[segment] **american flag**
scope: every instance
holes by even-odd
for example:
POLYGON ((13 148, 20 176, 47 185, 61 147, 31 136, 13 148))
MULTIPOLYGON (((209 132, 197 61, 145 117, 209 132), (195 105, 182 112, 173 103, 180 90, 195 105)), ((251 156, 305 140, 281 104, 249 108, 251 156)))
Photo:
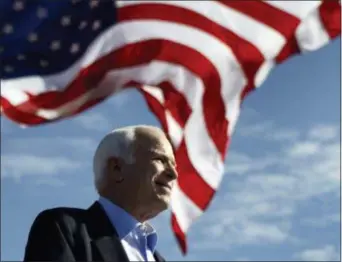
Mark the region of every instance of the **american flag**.
POLYGON ((294 55, 316 50, 327 44, 341 33, 340 21, 341 15, 341 6, 339 1, 172 1, 156 1, 68 0, 62 1, 40 0, 2 0, 0 4, 1 100, 1 114, 22 125, 31 126, 51 122, 76 115, 128 87, 136 87, 144 96, 150 109, 157 117, 173 143, 178 164, 179 179, 172 200, 172 227, 183 252, 187 250, 186 233, 193 222, 205 211, 219 186, 224 174, 224 160, 231 135, 239 115, 242 101, 249 92, 260 86, 274 67, 294 55))

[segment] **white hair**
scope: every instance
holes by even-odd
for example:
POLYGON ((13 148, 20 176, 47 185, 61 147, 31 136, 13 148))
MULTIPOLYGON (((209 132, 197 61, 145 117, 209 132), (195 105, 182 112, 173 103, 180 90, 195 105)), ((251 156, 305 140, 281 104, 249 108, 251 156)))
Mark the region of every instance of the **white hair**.
POLYGON ((103 183, 107 161, 110 157, 120 157, 128 163, 132 163, 135 161, 134 154, 134 145, 136 138, 136 131, 138 128, 151 129, 155 130, 159 128, 153 126, 143 125, 137 125, 133 126, 129 126, 121 128, 115 129, 111 132, 105 136, 99 144, 94 155, 93 162, 93 167, 95 186, 98 192, 101 188, 103 183))
POLYGON ((98 191, 102 187, 103 179, 105 173, 104 170, 107 164, 107 160, 111 157, 119 157, 123 158, 126 162, 130 163, 134 162, 134 157, 133 146, 135 139, 135 131, 138 126, 130 126, 116 129, 111 132, 105 136, 99 144, 94 155, 93 162, 93 169, 95 182, 95 186, 98 191))

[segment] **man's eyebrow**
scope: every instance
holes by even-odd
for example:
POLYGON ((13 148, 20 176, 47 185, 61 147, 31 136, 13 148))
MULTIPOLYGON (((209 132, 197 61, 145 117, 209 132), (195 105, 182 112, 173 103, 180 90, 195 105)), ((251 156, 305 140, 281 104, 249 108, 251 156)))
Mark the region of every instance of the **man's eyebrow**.
POLYGON ((150 152, 158 156, 164 157, 165 158, 171 161, 174 166, 176 166, 176 161, 168 156, 168 155, 159 151, 155 150, 150 150, 150 152))

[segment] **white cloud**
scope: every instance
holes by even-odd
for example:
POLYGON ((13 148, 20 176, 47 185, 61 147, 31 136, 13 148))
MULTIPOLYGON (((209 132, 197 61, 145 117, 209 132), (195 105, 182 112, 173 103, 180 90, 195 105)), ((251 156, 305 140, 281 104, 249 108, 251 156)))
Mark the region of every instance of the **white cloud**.
POLYGON ((265 132, 269 131, 272 126, 273 126, 272 122, 268 121, 264 122, 262 122, 254 124, 249 124, 251 125, 244 126, 236 130, 236 132, 243 136, 260 136, 260 135, 264 136, 265 134, 265 132))
POLYGON ((253 261, 246 257, 239 257, 233 260, 230 261, 253 261))
MULTIPOLYGON (((308 203, 313 197, 323 199, 326 193, 332 193, 338 200, 340 183, 339 173, 340 167, 340 144, 337 140, 330 141, 326 140, 314 141, 300 140, 296 142, 279 144, 278 151, 268 152, 255 156, 230 150, 227 155, 226 168, 227 174, 220 187, 219 192, 209 210, 203 216, 198 225, 202 232, 203 238, 200 243, 196 243, 196 250, 207 249, 219 249, 226 250, 235 246, 272 244, 287 243, 297 244, 303 241, 292 229, 295 215, 297 220, 306 215, 299 210, 303 203, 308 203), (231 176, 231 174, 239 174, 239 176, 231 176)), ((311 215, 317 218, 324 216, 320 210, 315 210, 311 215)), ((301 134, 296 131, 298 139, 301 134)))
POLYGON ((303 251, 295 255, 295 257, 304 261, 340 261, 340 257, 339 253, 336 248, 332 245, 325 245, 325 246, 321 248, 309 249, 303 251))
POLYGON ((28 154, 6 154, 1 156, 1 177, 6 178, 11 177, 19 181, 23 176, 50 176, 64 173, 68 171, 72 171, 81 167, 82 165, 81 163, 71 159, 64 157, 53 157, 39 156, 28 154))
POLYGON ((249 124, 251 123, 246 124, 238 125, 236 131, 237 134, 241 136, 255 138, 273 142, 282 141, 294 141, 299 138, 299 131, 289 128, 276 128, 273 122, 269 121, 261 121, 254 124, 249 124))
POLYGON ((135 96, 139 96, 141 95, 139 91, 136 90, 136 88, 127 88, 118 92, 114 95, 109 98, 108 101, 111 105, 117 108, 120 108, 124 107, 127 102, 131 99, 132 99, 132 95, 135 96))
POLYGON ((282 130, 277 130, 268 134, 266 138, 269 140, 278 141, 293 141, 299 138, 299 132, 292 129, 284 129, 282 130))
POLYGON ((319 144, 320 143, 307 141, 308 142, 300 142, 295 144, 288 149, 288 155, 291 157, 306 157, 314 154, 318 152, 320 148, 319 149, 319 144))
MULTIPOLYGON (((56 154, 62 151, 68 151, 72 150, 76 156, 78 154, 81 152, 85 152, 94 151, 98 143, 92 139, 88 137, 75 137, 70 136, 66 137, 58 136, 56 137, 32 137, 22 138, 8 139, 6 143, 8 142, 8 147, 5 149, 10 152, 29 152, 31 153, 35 150, 41 154, 50 153, 56 154)), ((6 145, 4 142, 4 148, 6 145)))
POLYGON ((11 178, 20 183, 22 177, 29 177, 37 185, 48 185, 58 187, 64 185, 64 181, 60 178, 64 173, 73 172, 82 167, 90 168, 91 158, 85 164, 83 159, 86 155, 91 157, 96 148, 97 144, 93 139, 86 137, 65 137, 60 136, 56 137, 32 137, 8 139, 4 141, 2 145, 1 168, 1 174, 2 178, 11 178))
POLYGON ((90 130, 101 131, 110 131, 111 127, 107 118, 103 115, 99 113, 92 112, 88 112, 84 114, 82 114, 73 120, 80 124, 83 128, 90 130))
POLYGON ((338 129, 336 126, 330 125, 320 125, 313 127, 309 132, 308 136, 310 139, 325 140, 323 141, 330 140, 337 138, 338 134, 338 129))
POLYGON ((48 177, 39 177, 35 182, 36 185, 41 186, 47 186, 45 185, 56 187, 60 187, 65 186, 65 182, 60 179, 60 178, 50 176, 48 177))
POLYGON ((245 154, 240 153, 232 151, 228 153, 226 159, 225 166, 225 170, 227 174, 235 174, 240 175, 244 174, 248 172, 256 172, 256 171, 265 169, 265 168, 273 165, 277 160, 273 157, 267 156, 255 158, 252 158, 245 154))
POLYGON ((317 217, 313 217, 303 218, 300 220, 301 224, 303 224, 314 227, 325 227, 330 225, 333 223, 340 223, 340 218, 341 216, 342 215, 337 212, 334 214, 322 214, 321 216, 317 217))

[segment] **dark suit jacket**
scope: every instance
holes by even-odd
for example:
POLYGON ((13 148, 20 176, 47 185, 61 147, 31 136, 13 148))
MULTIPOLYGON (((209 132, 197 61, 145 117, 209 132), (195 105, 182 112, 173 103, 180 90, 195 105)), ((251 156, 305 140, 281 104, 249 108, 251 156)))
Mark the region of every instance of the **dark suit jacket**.
MULTIPOLYGON (((24 257, 24 261, 103 261, 122 262, 129 261, 116 231, 99 203, 95 202, 89 209, 65 208, 63 207, 46 210, 40 213, 34 221, 30 231, 24 257)), ((154 256, 156 261, 165 261, 156 250, 154 256)))

